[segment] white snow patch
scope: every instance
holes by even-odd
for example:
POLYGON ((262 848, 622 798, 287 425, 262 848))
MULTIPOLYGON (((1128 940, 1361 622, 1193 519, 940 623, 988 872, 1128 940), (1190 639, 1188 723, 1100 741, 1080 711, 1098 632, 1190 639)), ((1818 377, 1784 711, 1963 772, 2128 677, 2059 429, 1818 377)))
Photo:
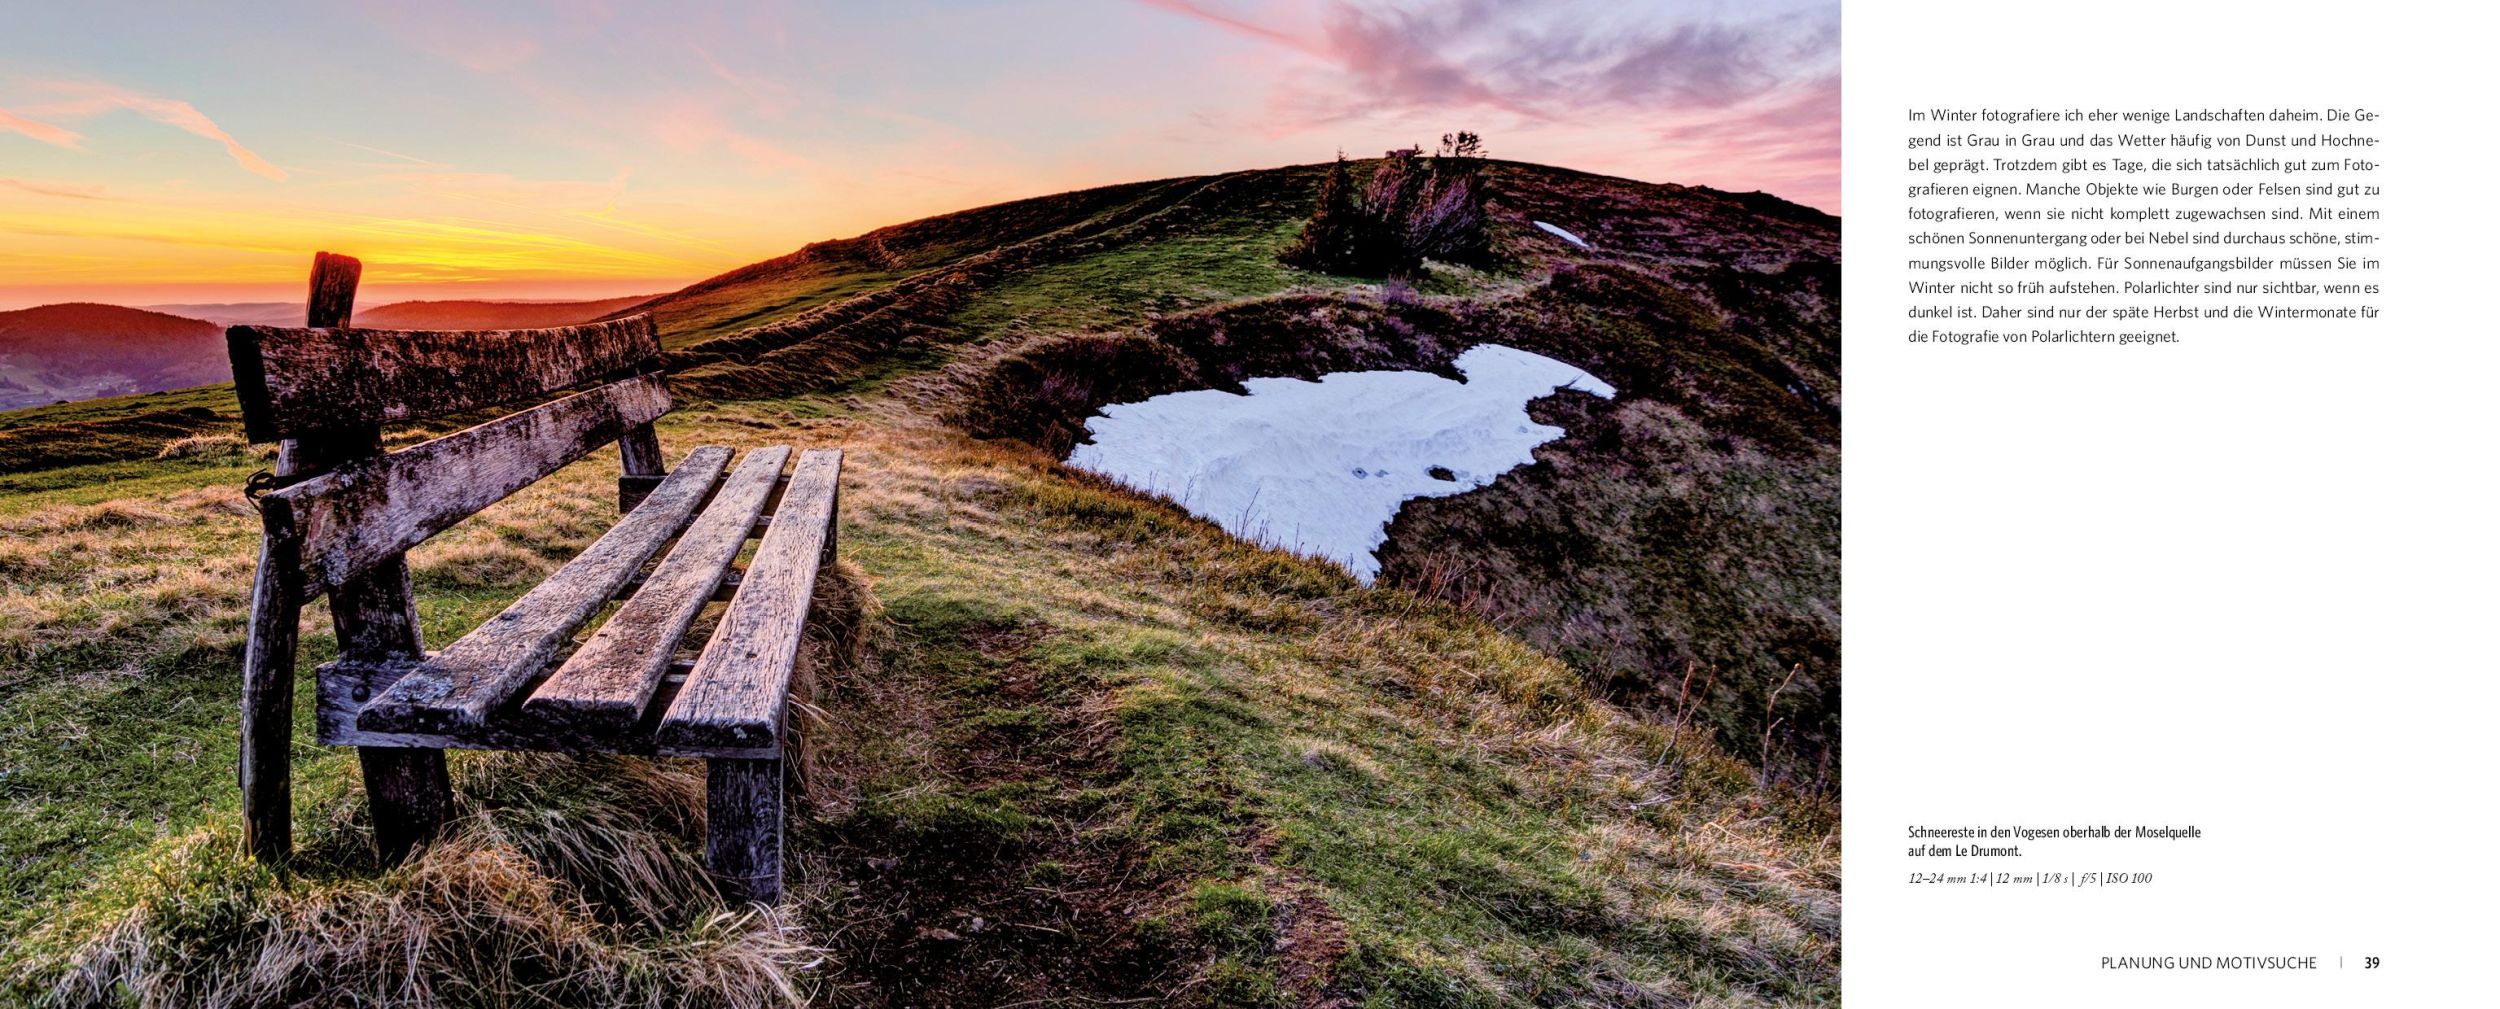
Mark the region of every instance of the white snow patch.
POLYGON ((1591 249, 1590 244, 1572 232, 1553 224, 1542 221, 1531 221, 1535 226, 1547 232, 1560 237, 1584 250, 1591 249))
POLYGON ((1248 540, 1340 562, 1367 585, 1380 569, 1374 552, 1386 539, 1388 523, 1409 498, 1449 496, 1487 485, 1504 472, 1533 461, 1532 450, 1566 432, 1529 419, 1526 403, 1560 389, 1581 389, 1611 399, 1615 388, 1574 366, 1506 346, 1487 344, 1472 348, 1455 360, 1465 383, 1414 370, 1326 374, 1317 382, 1286 377, 1245 380, 1248 396, 1217 390, 1187 391, 1109 407, 1086 424, 1093 440, 1076 448, 1067 463, 1166 498, 1248 540))

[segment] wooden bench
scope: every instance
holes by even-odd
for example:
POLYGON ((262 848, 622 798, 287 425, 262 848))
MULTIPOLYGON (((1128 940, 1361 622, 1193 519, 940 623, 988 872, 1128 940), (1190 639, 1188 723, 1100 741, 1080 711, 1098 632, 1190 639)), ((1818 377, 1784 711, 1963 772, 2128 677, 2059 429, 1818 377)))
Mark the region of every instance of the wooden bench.
POLYGON ((650 317, 540 330, 418 332, 347 328, 361 265, 326 252, 316 257, 306 328, 232 327, 227 337, 249 440, 280 443, 273 490, 258 500, 264 527, 245 661, 240 771, 248 846, 261 861, 283 861, 291 847, 290 759, 298 618, 306 602, 329 595, 340 657, 316 670, 318 739, 358 747, 377 843, 386 861, 397 860, 438 832, 451 805, 445 748, 606 752, 706 758, 708 766, 706 861, 729 899, 775 902, 780 894, 783 736, 789 683, 820 569, 834 554, 840 451, 807 450, 785 478, 789 447, 751 449, 733 470, 730 448, 700 446, 667 471, 651 422, 671 409, 650 317), (597 541, 502 612, 445 649, 427 652, 422 641, 404 552, 611 441, 620 446, 620 520, 597 541), (395 452, 382 451, 379 427, 542 399, 529 408, 395 452), (727 604, 698 653, 684 640, 706 603, 727 604), (585 641, 576 635, 613 600, 622 603, 585 641), (744 571, 734 566, 748 540, 762 540, 744 571))

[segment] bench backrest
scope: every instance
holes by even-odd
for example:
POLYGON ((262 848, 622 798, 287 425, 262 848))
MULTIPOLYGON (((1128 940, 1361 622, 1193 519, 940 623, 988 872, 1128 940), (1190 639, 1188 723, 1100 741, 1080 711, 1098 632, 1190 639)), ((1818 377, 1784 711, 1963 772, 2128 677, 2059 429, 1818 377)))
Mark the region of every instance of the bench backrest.
POLYGON ((291 587, 301 600, 340 590, 447 528, 611 442, 619 443, 628 482, 619 491, 627 507, 664 470, 651 424, 673 405, 658 368, 661 351, 650 315, 557 328, 473 331, 364 330, 347 326, 360 264, 325 252, 316 258, 307 328, 235 326, 226 335, 249 441, 281 443, 277 489, 260 502, 269 548, 299 575, 291 587), (524 401, 531 407, 393 453, 380 450, 380 425, 420 421, 524 401))
POLYGON ((594 380, 632 374, 656 362, 660 350, 651 316, 644 314, 624 319, 557 328, 467 331, 414 331, 349 328, 290 328, 236 325, 227 334, 248 439, 256 443, 320 435, 343 428, 413 422, 541 397, 594 380))

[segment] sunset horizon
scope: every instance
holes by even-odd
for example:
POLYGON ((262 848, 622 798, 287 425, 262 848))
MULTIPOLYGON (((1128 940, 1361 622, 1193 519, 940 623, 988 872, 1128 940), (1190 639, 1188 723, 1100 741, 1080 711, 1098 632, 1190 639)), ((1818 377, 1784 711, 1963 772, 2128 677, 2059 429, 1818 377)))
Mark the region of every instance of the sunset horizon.
MULTIPOLYGON (((917 215, 871 226, 865 230, 811 239, 785 249, 763 252, 700 274, 646 277, 502 276, 465 279, 396 280, 392 261, 366 259, 368 275, 380 278, 360 285, 359 303, 367 306, 407 301, 563 302, 600 300, 637 295, 658 296, 757 262, 795 253, 810 244, 856 238, 884 228, 946 214, 1132 182, 1154 182, 1161 178, 1111 181, 1025 195, 917 215)), ((304 277, 284 275, 290 267, 281 261, 270 268, 276 279, 254 280, 36 285, 0 284, 0 312, 60 303, 95 303, 142 309, 170 305, 285 303, 303 300, 304 277)), ((315 251, 358 254, 359 245, 344 242, 301 251, 292 269, 299 275, 315 251)), ((1378 153, 1358 155, 1348 151, 1347 158, 1378 157, 1378 153)), ((1290 164, 1243 169, 1285 168, 1290 164)), ((1325 164, 1325 158, 1300 164, 1325 164)), ((1669 180, 1633 180, 1663 184, 1669 180)))

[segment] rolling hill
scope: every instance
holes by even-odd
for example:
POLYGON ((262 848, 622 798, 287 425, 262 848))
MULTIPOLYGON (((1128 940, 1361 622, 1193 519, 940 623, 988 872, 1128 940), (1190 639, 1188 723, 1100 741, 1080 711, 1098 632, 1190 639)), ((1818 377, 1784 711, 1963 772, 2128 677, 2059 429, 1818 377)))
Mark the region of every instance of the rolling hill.
POLYGON ((46 403, 149 392, 230 380, 221 328, 198 320, 108 305, 71 302, 0 313, 0 411, 46 403))
POLYGON ((246 302, 242 303, 184 303, 137 306, 145 310, 207 321, 219 326, 248 325, 292 326, 303 324, 305 312, 301 302, 246 302))
POLYGON ((787 394, 952 363, 952 383, 917 383, 976 435, 1024 439, 1064 455, 1083 418, 1107 403, 1255 377, 1383 368, 1441 369, 1474 342, 1503 342, 1582 366, 1632 393, 1611 406, 1558 397, 1541 409, 1589 413, 1568 439, 1484 493, 1409 504, 1383 558, 1392 579, 1465 602, 1573 662, 1627 703, 1666 704, 1658 689, 1688 668, 1722 670, 1681 701, 1736 749, 1828 784, 1838 772, 1838 219, 1767 196, 1628 182, 1538 166, 1495 164, 1496 270, 1441 269, 1415 286, 1319 276, 1277 265, 1271 251, 1294 234, 1316 195, 1321 165, 1092 190, 951 215, 815 246, 648 302, 671 337, 677 386, 721 397, 787 394), (814 292, 815 307, 774 311, 736 331, 702 339, 715 305, 783 304, 794 286, 814 292), (1554 222, 1593 243, 1593 253, 1532 226, 1554 222), (889 283, 888 262, 923 268, 889 283))
MULTIPOLYGON (((722 907, 699 874, 701 766, 669 761, 459 754, 457 828, 415 863, 386 873, 371 863, 353 753, 297 747, 299 857, 283 877, 239 857, 234 808, 234 678, 258 525, 239 488, 264 463, 233 438, 232 404, 202 390, 0 414, 0 726, 0 776, 0 996, 67 1004, 423 1004, 424 997, 477 1004, 1447 1006, 1820 1005, 1839 999, 1838 219, 1775 199, 1495 161, 1487 169, 1493 256, 1400 279, 1306 273, 1276 260, 1313 208, 1326 165, 1296 166, 1122 185, 1001 204, 823 242, 652 299, 684 408, 660 424, 664 445, 793 443, 847 448, 837 585, 866 615, 817 635, 797 698, 788 907, 768 914, 722 907), (1568 433, 1480 491, 1406 504, 1368 588, 1334 565, 1249 546, 1181 510, 1062 465, 1095 409, 1163 393, 1354 369, 1451 370, 1460 352, 1494 341, 1565 361, 1614 385, 1617 396, 1549 395, 1529 414, 1568 433)), ((613 458, 596 456, 411 554, 426 640, 453 641, 589 542, 612 514, 613 458)), ((308 623, 306 666, 332 646, 308 623)), ((401 444, 449 425, 389 433, 401 444)))

